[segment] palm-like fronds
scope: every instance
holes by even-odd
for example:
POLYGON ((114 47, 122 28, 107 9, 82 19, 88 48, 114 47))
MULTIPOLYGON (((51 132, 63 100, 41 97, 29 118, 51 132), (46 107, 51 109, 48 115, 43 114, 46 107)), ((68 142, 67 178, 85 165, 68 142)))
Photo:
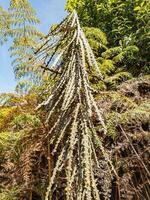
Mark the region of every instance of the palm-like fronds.
POLYGON ((10 35, 14 38, 13 43, 10 49, 11 53, 11 55, 15 58, 12 64, 14 67, 15 74, 17 78, 21 78, 25 76, 31 76, 34 80, 33 71, 31 65, 27 62, 30 56, 37 44, 37 40, 44 35, 34 27, 34 26, 40 22, 36 15, 36 13, 30 4, 28 0, 11 0, 10 2, 10 6, 9 11, 11 28, 10 35))

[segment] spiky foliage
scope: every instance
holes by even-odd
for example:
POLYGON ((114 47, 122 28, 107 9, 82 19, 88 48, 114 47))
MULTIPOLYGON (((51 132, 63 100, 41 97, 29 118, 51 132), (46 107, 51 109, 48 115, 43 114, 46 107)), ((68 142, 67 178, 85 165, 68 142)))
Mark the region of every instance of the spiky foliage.
POLYGON ((39 19, 38 19, 34 10, 31 6, 28 0, 11 0, 10 2, 10 6, 9 10, 11 22, 11 35, 14 39, 13 44, 10 49, 11 51, 11 55, 15 58, 12 64, 13 64, 16 77, 19 78, 26 76, 36 77, 32 69, 31 64, 27 63, 27 61, 36 46, 37 42, 37 40, 43 35, 36 29, 35 25, 39 23, 39 19))
POLYGON ((55 199, 59 198, 66 199, 101 199, 99 198, 109 199, 110 193, 110 189, 112 165, 108 155, 103 146, 102 142, 102 138, 107 132, 105 124, 103 119, 101 110, 97 105, 92 94, 92 90, 88 78, 88 71, 96 71, 99 77, 102 78, 102 77, 90 46, 80 26, 77 15, 74 11, 58 26, 51 32, 48 35, 41 46, 36 53, 36 57, 35 62, 40 62, 40 65, 51 72, 55 76, 59 76, 58 80, 50 92, 50 96, 37 108, 45 108, 47 113, 47 118, 46 122, 49 130, 47 131, 46 136, 49 141, 50 155, 54 160, 52 173, 50 171, 50 180, 45 199, 55 199), (101 126, 100 132, 102 136, 100 139, 95 131, 93 115, 95 119, 101 126), (62 190, 61 194, 57 191, 62 190), (97 148, 99 148, 99 152, 97 152, 97 148))

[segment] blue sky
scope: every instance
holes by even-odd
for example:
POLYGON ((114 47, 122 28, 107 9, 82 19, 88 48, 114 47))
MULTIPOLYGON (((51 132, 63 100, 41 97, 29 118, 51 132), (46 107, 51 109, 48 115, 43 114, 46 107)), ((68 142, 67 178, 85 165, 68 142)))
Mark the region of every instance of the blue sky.
MULTIPOLYGON (((33 7, 37 12, 37 14, 40 20, 41 20, 41 24, 38 26, 41 31, 45 33, 47 33, 49 29, 49 27, 53 24, 58 23, 65 17, 66 13, 64 10, 64 5, 65 7, 66 0, 30 0, 31 3, 33 7)), ((9 40, 7 43, 2 46, 0 46, 0 93, 5 92, 13 92, 15 88, 16 83, 15 78, 13 73, 13 69, 11 65, 11 61, 10 55, 8 51, 9 48, 11 43, 9 40)), ((10 0, 0 0, 0 6, 7 8, 9 5, 10 0)))

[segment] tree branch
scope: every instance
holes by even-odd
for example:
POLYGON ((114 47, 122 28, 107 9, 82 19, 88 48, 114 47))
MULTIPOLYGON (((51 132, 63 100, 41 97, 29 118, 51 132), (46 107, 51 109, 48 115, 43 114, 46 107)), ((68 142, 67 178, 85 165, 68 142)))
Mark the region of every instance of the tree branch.
POLYGON ((57 71, 44 66, 41 66, 42 70, 43 68, 45 72, 46 70, 52 72, 52 73, 61 74, 61 73, 57 71))

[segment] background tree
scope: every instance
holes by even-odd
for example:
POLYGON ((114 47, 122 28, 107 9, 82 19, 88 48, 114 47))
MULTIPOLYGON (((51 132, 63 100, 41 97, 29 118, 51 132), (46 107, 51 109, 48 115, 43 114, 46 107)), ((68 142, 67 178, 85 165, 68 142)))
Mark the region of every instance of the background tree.
POLYGON ((127 70, 132 72, 135 77, 141 73, 146 74, 150 73, 149 68, 149 54, 148 56, 149 48, 149 44, 148 46, 150 40, 149 35, 150 29, 150 25, 149 23, 150 19, 149 15, 150 5, 149 1, 145 0, 130 0, 126 2, 122 0, 105 0, 97 1, 83 0, 79 1, 73 0, 68 0, 66 8, 70 10, 76 9, 78 13, 82 26, 85 26, 98 28, 102 31, 107 35, 108 44, 108 48, 113 48, 117 46, 136 46, 138 52, 135 57, 134 52, 134 48, 130 49, 130 55, 134 55, 134 56, 134 60, 132 56, 132 63, 130 63, 129 57, 125 58, 129 61, 127 70))
POLYGON ((9 13, 11 21, 11 35, 13 39, 13 43, 10 49, 11 51, 11 55, 15 58, 13 62, 14 69, 16 77, 18 78, 27 77, 33 77, 30 81, 34 79, 37 75, 37 71, 35 74, 33 67, 29 61, 28 63, 28 59, 29 59, 31 54, 34 52, 34 48, 37 46, 37 42, 39 39, 43 34, 37 30, 36 25, 40 22, 38 18, 36 17, 36 13, 32 7, 28 0, 16 0, 18 1, 11 0, 10 3, 9 13))

